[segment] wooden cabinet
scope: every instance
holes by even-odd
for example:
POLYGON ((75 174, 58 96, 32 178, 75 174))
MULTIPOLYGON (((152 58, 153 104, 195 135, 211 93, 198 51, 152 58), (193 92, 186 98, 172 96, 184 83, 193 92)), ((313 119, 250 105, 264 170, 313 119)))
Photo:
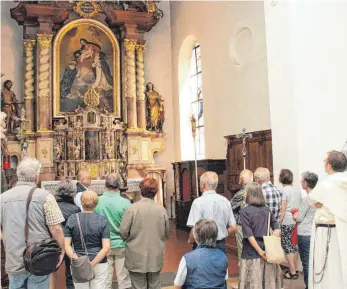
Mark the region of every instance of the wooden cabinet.
MULTIPOLYGON (((174 194, 175 200, 175 205, 176 225, 177 229, 188 231, 191 229, 186 226, 186 224, 191 206, 193 201, 197 197, 195 170, 195 161, 183 161, 181 162, 176 162, 172 164, 174 172, 175 190, 174 194)), ((206 160, 200 160, 197 162, 198 168, 197 170, 198 174, 198 179, 204 172, 209 171, 213 171, 217 173, 219 178, 219 184, 218 182, 217 193, 224 194, 225 179, 224 175, 225 169, 225 159, 215 160, 208 159, 206 160)), ((199 189, 199 196, 201 193, 199 189)))
MULTIPOLYGON (((271 180, 273 181, 272 141, 271 130, 265 130, 261 131, 252 132, 252 137, 246 140, 246 147, 247 151, 246 160, 246 168, 254 172, 259 167, 265 167, 269 169, 271 176, 271 180)), ((226 157, 226 190, 225 194, 230 198, 240 189, 239 180, 239 174, 244 169, 243 165, 242 146, 243 148, 242 139, 236 137, 236 135, 225 136, 228 143, 226 157)))

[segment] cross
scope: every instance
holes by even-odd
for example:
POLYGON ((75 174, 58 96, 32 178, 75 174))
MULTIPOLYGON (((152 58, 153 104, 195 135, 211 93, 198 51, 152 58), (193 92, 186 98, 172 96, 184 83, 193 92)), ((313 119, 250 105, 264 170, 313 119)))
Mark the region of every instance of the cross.
POLYGON ((243 127, 241 134, 237 134, 236 137, 237 138, 242 138, 242 154, 243 158, 244 170, 246 167, 246 157, 247 153, 246 140, 247 138, 251 138, 253 134, 249 133, 247 135, 245 127, 244 129, 243 127))

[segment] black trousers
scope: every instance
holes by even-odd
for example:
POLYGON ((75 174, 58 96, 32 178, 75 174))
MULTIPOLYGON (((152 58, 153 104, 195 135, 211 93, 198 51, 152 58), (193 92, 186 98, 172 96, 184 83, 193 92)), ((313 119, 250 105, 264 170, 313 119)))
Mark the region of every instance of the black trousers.
POLYGON ((69 257, 65 254, 64 259, 65 265, 65 269, 66 285, 67 289, 74 289, 73 278, 72 280, 71 269, 71 261, 69 257))
MULTIPOLYGON (((221 250, 225 253, 226 253, 226 239, 221 239, 223 240, 217 240, 216 244, 216 248, 220 249, 221 250)), ((195 250, 197 247, 198 246, 196 242, 194 242, 192 248, 192 250, 195 250)))

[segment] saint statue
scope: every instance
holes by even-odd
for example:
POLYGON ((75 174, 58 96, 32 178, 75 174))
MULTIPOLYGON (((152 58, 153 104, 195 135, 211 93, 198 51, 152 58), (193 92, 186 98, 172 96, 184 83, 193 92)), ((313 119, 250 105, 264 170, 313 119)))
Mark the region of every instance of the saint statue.
POLYGON ((16 127, 17 127, 17 123, 20 118, 18 106, 18 102, 15 94, 11 89, 13 85, 12 81, 7 79, 4 83, 4 87, 1 92, 1 102, 2 106, 1 110, 6 113, 7 117, 6 122, 7 133, 13 133, 16 127))
POLYGON ((154 86, 151 82, 149 82, 146 87, 146 94, 145 92, 146 98, 147 114, 146 118, 147 124, 147 129, 151 131, 162 132, 163 130, 163 124, 165 120, 164 111, 164 101, 157 91, 155 91, 154 86))

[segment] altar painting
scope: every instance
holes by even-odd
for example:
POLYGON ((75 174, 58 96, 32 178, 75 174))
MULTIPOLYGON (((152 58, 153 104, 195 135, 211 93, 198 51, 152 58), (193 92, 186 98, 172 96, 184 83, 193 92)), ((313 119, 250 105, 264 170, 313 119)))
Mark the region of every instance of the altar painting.
POLYGON ((117 82, 119 78, 119 49, 117 41, 112 32, 105 25, 93 20, 76 20, 64 26, 58 34, 55 43, 55 61, 56 67, 55 92, 55 115, 74 112, 79 107, 84 107, 88 104, 119 115, 119 85, 117 82))

